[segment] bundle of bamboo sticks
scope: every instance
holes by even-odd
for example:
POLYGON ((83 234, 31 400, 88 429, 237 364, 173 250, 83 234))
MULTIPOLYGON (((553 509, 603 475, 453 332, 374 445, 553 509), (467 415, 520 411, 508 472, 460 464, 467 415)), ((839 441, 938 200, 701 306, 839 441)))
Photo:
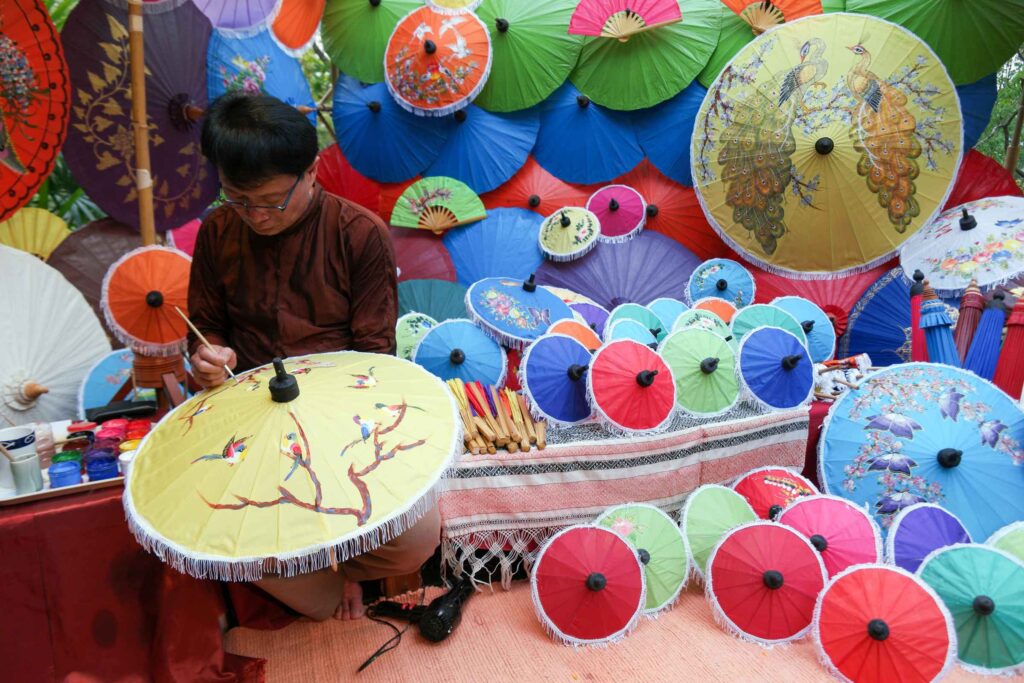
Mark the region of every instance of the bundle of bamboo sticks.
POLYGON ((476 455, 483 453, 495 454, 499 447, 511 453, 528 452, 533 444, 541 451, 546 447, 546 422, 533 420, 524 396, 507 388, 499 390, 495 387, 475 382, 466 383, 458 379, 446 381, 457 402, 464 426, 464 440, 467 452, 476 455))

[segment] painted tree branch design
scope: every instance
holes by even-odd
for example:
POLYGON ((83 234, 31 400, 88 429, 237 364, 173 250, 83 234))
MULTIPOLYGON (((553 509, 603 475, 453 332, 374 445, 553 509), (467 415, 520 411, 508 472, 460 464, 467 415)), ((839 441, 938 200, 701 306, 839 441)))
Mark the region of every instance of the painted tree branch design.
POLYGON ((217 510, 241 510, 249 507, 264 508, 287 504, 317 513, 354 516, 359 526, 364 525, 372 515, 372 502, 369 489, 364 479, 383 463, 393 459, 400 453, 410 451, 426 443, 426 438, 407 443, 390 444, 383 438, 397 429, 406 417, 408 406, 404 401, 398 408, 390 426, 375 425, 368 439, 356 439, 345 446, 340 453, 341 458, 361 444, 370 443, 374 454, 374 460, 358 470, 354 462, 348 466, 347 478, 360 494, 361 507, 335 507, 324 504, 322 484, 314 466, 310 444, 304 428, 295 413, 289 410, 289 415, 295 424, 300 445, 299 449, 281 449, 281 454, 288 458, 305 473, 313 487, 313 500, 304 500, 285 485, 278 486, 279 497, 267 500, 258 500, 232 493, 237 503, 214 503, 199 494, 208 506, 217 510))

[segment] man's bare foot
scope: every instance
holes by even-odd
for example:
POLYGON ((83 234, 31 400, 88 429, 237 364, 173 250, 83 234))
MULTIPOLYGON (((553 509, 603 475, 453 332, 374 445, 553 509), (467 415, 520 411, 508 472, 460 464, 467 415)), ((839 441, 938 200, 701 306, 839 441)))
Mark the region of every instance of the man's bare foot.
POLYGON ((342 597, 334 615, 334 619, 345 620, 351 620, 362 618, 365 614, 365 608, 362 601, 362 589, 359 582, 351 581, 345 581, 342 590, 342 597))

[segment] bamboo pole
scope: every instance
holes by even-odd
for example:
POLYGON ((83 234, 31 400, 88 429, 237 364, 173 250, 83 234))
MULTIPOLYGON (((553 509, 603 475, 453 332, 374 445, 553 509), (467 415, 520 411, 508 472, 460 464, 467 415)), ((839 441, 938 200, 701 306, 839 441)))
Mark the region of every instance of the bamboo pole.
POLYGON ((144 43, 143 32, 143 0, 128 0, 128 10, 132 113, 135 155, 135 177, 139 215, 139 224, 143 246, 155 245, 156 241, 152 178, 149 149, 148 122, 146 103, 144 43))
POLYGON ((1016 167, 1019 159, 1021 143, 1022 126, 1024 128, 1024 81, 1020 81, 1021 93, 1020 104, 1017 114, 1017 118, 1012 138, 1007 150, 1005 161, 1005 167, 1016 179, 1016 167))

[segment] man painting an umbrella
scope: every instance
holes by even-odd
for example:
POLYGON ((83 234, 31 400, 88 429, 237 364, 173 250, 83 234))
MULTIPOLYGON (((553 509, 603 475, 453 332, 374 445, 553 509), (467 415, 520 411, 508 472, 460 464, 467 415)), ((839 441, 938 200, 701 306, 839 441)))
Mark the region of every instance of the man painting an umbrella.
MULTIPOLYGON (((325 192, 316 183, 317 139, 315 129, 297 109, 269 96, 235 94, 225 95, 210 106, 203 121, 202 150, 218 171, 223 190, 222 205, 205 220, 197 240, 190 281, 189 312, 195 325, 211 343, 207 347, 194 335, 189 336, 189 352, 195 379, 208 390, 227 381, 226 367, 241 372, 270 362, 273 358, 342 350, 394 354, 397 300, 395 259, 386 226, 374 215, 356 205, 325 192)), ((313 618, 356 618, 363 615, 361 581, 412 573, 433 553, 439 538, 439 518, 434 508, 400 537, 339 564, 337 574, 329 569, 297 576, 265 578, 255 584, 296 610, 313 618)))

